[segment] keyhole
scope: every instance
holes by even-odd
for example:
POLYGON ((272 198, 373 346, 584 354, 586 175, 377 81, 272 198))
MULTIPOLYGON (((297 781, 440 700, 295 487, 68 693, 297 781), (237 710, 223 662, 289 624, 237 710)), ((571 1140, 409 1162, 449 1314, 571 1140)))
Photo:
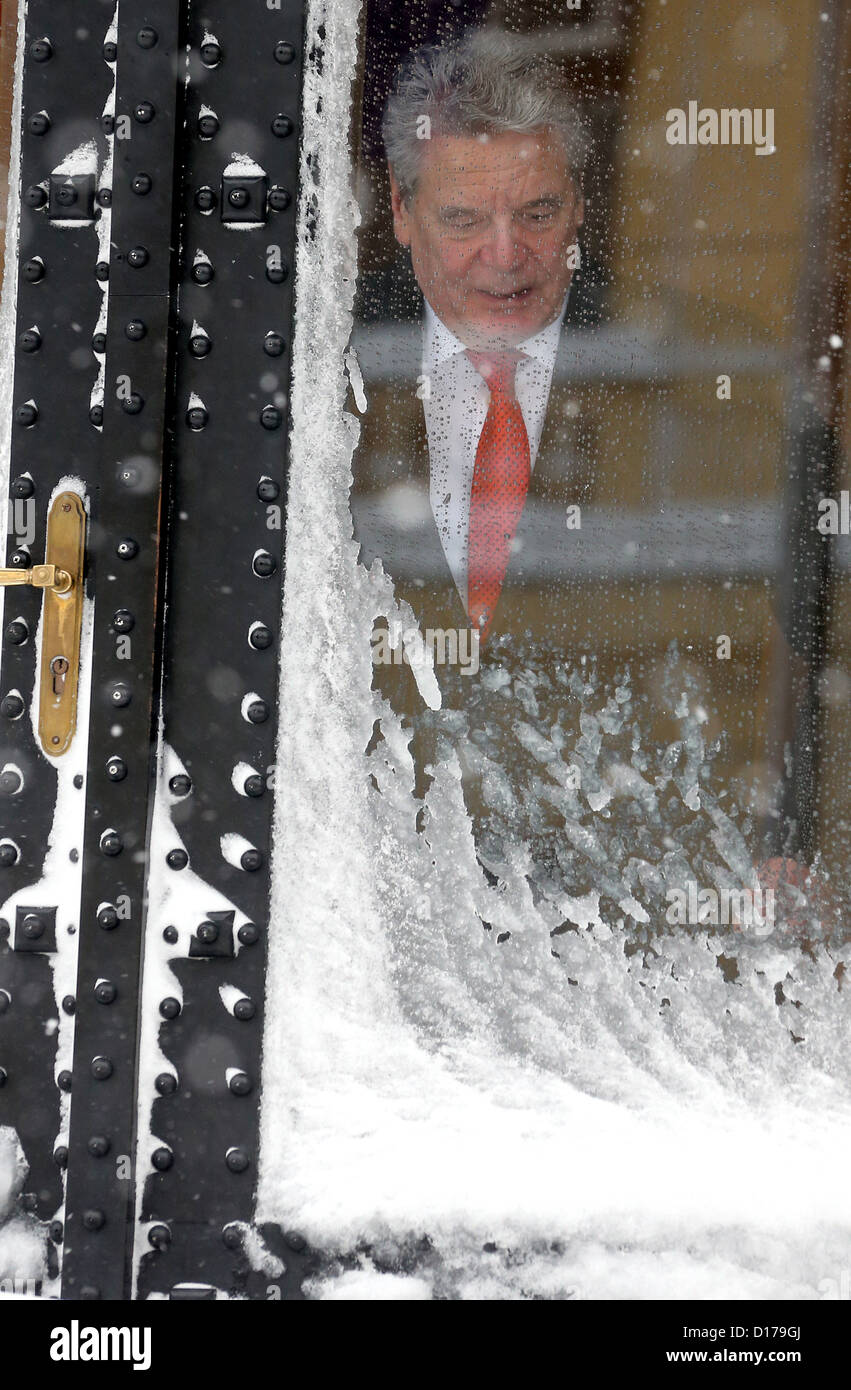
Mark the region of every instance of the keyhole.
POLYGON ((58 696, 62 696, 64 689, 65 677, 69 667, 67 659, 62 656, 58 656, 53 658, 50 664, 50 668, 53 675, 53 693, 58 696))

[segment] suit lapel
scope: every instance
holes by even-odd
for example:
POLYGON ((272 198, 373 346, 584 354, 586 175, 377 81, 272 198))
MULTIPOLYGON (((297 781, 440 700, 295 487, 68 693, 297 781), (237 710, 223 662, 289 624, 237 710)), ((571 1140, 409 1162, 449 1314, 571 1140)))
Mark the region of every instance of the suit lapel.
POLYGON ((369 450, 358 447, 354 466, 355 476, 352 500, 356 537, 361 543, 361 561, 368 566, 377 557, 394 582, 396 597, 409 603, 421 627, 452 629, 469 625, 441 543, 430 501, 430 467, 424 411, 414 383, 402 377, 390 387, 363 374, 368 411, 378 413, 371 426, 375 437, 391 445, 395 456, 390 477, 376 478, 369 450))
POLYGON ((407 571, 416 571, 415 577, 406 579, 397 585, 397 596, 405 598, 410 604, 420 625, 445 630, 468 625, 468 620, 445 555, 430 500, 430 468, 427 435, 422 401, 417 400, 417 408, 411 433, 411 480, 416 486, 423 500, 419 512, 419 524, 406 535, 405 546, 408 559, 407 571))

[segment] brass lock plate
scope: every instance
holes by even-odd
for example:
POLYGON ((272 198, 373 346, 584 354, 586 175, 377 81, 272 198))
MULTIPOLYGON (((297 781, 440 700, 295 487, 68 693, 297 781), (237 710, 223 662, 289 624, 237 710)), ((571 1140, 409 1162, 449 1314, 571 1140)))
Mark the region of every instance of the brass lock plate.
POLYGON ((52 587, 44 589, 38 733, 43 750, 52 757, 64 755, 70 745, 76 727, 83 601, 83 575, 86 516, 82 500, 75 492, 64 492, 57 495, 51 507, 47 522, 46 563, 67 572, 71 577, 71 586, 63 593, 52 587))

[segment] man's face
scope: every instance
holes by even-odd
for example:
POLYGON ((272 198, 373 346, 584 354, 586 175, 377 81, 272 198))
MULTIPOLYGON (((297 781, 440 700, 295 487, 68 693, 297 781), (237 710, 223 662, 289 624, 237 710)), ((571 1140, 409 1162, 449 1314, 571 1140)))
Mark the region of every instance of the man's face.
POLYGON ((481 137, 440 136, 424 142, 421 171, 415 194, 406 205, 391 170, 391 193, 396 239, 410 248, 416 280, 437 315, 467 346, 479 348, 518 344, 552 322, 558 315, 572 275, 569 252, 583 219, 583 202, 572 181, 561 139, 553 132, 527 134, 500 132, 481 137))

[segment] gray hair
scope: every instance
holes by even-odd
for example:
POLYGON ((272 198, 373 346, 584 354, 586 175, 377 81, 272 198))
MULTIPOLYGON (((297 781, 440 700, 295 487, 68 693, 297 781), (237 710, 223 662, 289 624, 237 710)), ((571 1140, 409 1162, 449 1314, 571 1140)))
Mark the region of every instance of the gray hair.
POLYGON ((480 29, 459 42, 416 49, 399 69, 384 111, 382 130, 387 158, 406 201, 416 192, 423 146, 422 117, 429 118, 429 135, 468 135, 497 132, 529 133, 543 129, 554 129, 563 141, 572 176, 579 187, 588 144, 579 114, 564 90, 564 82, 554 62, 524 39, 498 31, 480 29))

